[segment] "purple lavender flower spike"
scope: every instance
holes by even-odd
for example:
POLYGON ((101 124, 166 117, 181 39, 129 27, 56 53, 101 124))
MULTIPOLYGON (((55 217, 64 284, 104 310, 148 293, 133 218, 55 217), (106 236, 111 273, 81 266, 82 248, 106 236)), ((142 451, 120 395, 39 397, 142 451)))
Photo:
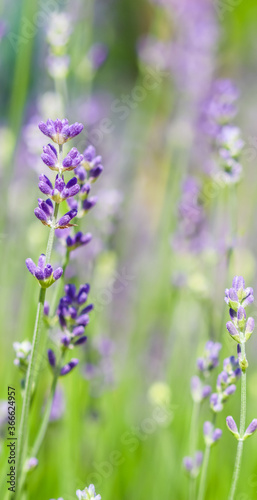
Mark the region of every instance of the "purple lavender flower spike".
POLYGON ((75 358, 73 358, 70 362, 63 367, 61 368, 60 375, 62 376, 66 375, 72 371, 77 365, 79 362, 79 360, 75 358))
POLYGON ((237 439, 239 438, 239 434, 237 426, 232 416, 228 416, 226 419, 226 424, 229 430, 237 439))
POLYGON ((251 436, 257 429, 257 419, 253 419, 249 426, 247 428, 244 435, 244 440, 251 436))
POLYGON ((46 123, 42 122, 39 123, 39 128, 43 134, 51 138, 56 144, 62 145, 79 134, 80 134, 83 129, 83 125, 77 122, 71 125, 70 126, 67 119, 60 120, 58 119, 54 121, 49 119, 48 119, 46 123))
POLYGON ((56 357, 53 351, 54 350, 49 349, 48 352, 48 358, 50 366, 55 367, 56 365, 56 357))
POLYGON ((245 282, 243 277, 241 276, 235 276, 233 279, 232 285, 234 289, 238 292, 240 290, 244 290, 245 286, 245 282))
POLYGON ((191 477, 195 478, 198 476, 200 468, 202 463, 203 457, 203 455, 201 451, 196 451, 196 452, 193 458, 191 457, 184 457, 183 461, 183 465, 186 471, 190 476, 191 477))
POLYGON ((38 265, 37 267, 30 258, 26 259, 26 265, 30 273, 38 280, 39 284, 42 288, 47 288, 51 286, 57 279, 59 279, 63 272, 62 268, 58 268, 55 272, 50 264, 45 264, 45 257, 43 253, 39 259, 38 265))

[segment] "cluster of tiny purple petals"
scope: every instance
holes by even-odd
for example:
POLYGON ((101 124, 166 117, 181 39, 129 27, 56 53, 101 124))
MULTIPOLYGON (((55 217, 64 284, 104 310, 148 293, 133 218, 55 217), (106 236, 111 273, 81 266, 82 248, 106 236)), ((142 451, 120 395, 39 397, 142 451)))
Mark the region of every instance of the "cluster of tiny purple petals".
POLYGON ((43 152, 41 156, 42 161, 52 170, 61 173, 74 170, 80 165, 84 158, 74 146, 67 155, 62 162, 59 161, 57 152, 54 146, 49 144, 43 147, 43 152))
POLYGON ((215 429, 213 424, 211 422, 207 421, 204 424, 203 428, 203 432, 205 441, 205 443, 207 446, 211 446, 217 442, 221 437, 222 436, 222 432, 221 429, 217 428, 215 429))
POLYGON ((73 237, 69 235, 66 239, 66 245, 68 250, 70 251, 74 250, 79 247, 86 245, 92 240, 92 236, 91 233, 89 233, 83 234, 83 233, 79 231, 73 237))
POLYGON ((191 379, 191 393, 193 401, 197 403, 200 403, 209 396, 210 396, 211 392, 211 386, 207 385, 204 384, 198 376, 193 376, 191 379))
POLYGON ((77 210, 73 209, 68 212, 63 216, 56 222, 55 222, 53 218, 54 214, 54 209, 53 204, 50 198, 43 200, 39 198, 38 201, 38 207, 34 211, 35 216, 45 225, 52 228, 54 223, 54 228, 59 229, 63 229, 75 225, 71 223, 71 220, 77 216, 77 210))
POLYGON ((250 316, 247 320, 245 308, 249 305, 254 301, 253 291, 254 290, 250 287, 245 288, 245 283, 243 277, 239 276, 235 276, 232 284, 232 288, 225 290, 225 300, 229 307, 229 312, 231 320, 226 324, 227 329, 231 337, 239 344, 244 343, 249 339, 253 332, 255 324, 254 319, 250 316))
POLYGON ((77 182, 77 178, 75 177, 69 180, 67 184, 65 184, 64 179, 58 175, 56 177, 54 187, 51 182, 45 174, 41 174, 39 178, 39 188, 42 193, 48 196, 55 202, 59 204, 60 203, 65 200, 78 194, 80 190, 80 186, 77 182))
POLYGON ((45 255, 41 254, 38 261, 38 265, 35 264, 31 258, 26 259, 26 265, 29 271, 38 281, 42 288, 47 288, 50 286, 62 276, 63 272, 62 267, 56 268, 55 272, 50 264, 46 264, 45 259, 45 255))
POLYGON ((197 359, 197 366, 199 370, 203 373, 203 375, 207 377, 213 369, 217 367, 219 363, 219 354, 221 347, 222 347, 220 343, 211 341, 207 341, 205 348, 204 356, 197 359))
POLYGON ((241 376, 241 370, 239 364, 239 360, 233 356, 224 359, 222 372, 218 375, 217 380, 216 386, 217 392, 213 393, 210 398, 210 405, 213 412, 217 413, 223 410, 223 405, 228 399, 236 390, 236 383, 241 376))
POLYGON ((40 122, 38 126, 42 133, 48 137, 50 137, 53 141, 59 145, 62 145, 79 134, 80 134, 83 129, 83 125, 77 122, 71 125, 70 126, 67 119, 62 120, 58 119, 54 121, 49 118, 46 123, 40 122))
POLYGON ((198 476, 203 459, 203 453, 200 451, 196 451, 194 457, 186 456, 183 460, 183 464, 185 469, 190 476, 190 477, 195 478, 198 476))
POLYGON ((228 80, 217 80, 213 86, 210 93, 210 97, 204 103, 202 120, 205 133, 210 134, 214 147, 215 153, 218 153, 218 162, 221 175, 226 183, 236 183, 240 180, 242 172, 242 167, 239 161, 239 157, 244 145, 244 142, 241 137, 241 133, 240 129, 231 123, 237 113, 236 102, 238 98, 238 92, 233 83, 228 80))

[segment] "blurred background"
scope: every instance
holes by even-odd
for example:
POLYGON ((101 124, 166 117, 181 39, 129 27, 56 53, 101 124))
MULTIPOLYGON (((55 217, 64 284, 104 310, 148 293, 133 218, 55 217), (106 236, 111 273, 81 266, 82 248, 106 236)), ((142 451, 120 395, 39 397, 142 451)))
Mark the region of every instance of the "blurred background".
MULTIPOLYGON (((1 288, 0 313, 1 327, 0 350, 0 436, 1 498, 4 498, 7 455, 5 436, 6 399, 8 384, 16 388, 18 414, 21 410, 20 375, 13 363, 15 357, 13 342, 32 338, 38 289, 25 267, 26 257, 36 260, 46 247, 48 231, 33 215, 38 196, 38 175, 48 171, 39 156, 48 140, 38 130, 40 120, 63 118, 84 123, 83 133, 71 143, 82 152, 91 143, 102 156, 104 171, 95 188, 99 202, 83 221, 83 230, 94 234, 91 244, 75 251, 66 274, 77 285, 90 281, 95 310, 87 331, 88 343, 79 353, 80 363, 74 373, 60 381, 58 410, 52 419, 36 470, 30 475, 25 496, 26 500, 73 499, 77 490, 93 482, 104 500, 165 498, 180 500, 188 498, 188 480, 182 466, 183 457, 189 453, 189 432, 192 409, 189 378, 196 373, 196 362, 209 338, 222 342, 221 358, 235 354, 236 346, 226 332, 227 311, 224 307, 224 288, 230 287, 234 274, 244 275, 247 285, 256 288, 256 241, 257 159, 256 40, 257 6, 255 1, 161 0, 87 0, 2 1, 0 11, 0 214, 1 288), (213 182, 211 143, 202 120, 202 110, 215 81, 220 78, 232 80, 239 91, 234 125, 240 127, 243 140, 240 183, 213 182), (188 179, 192 182, 186 207, 188 179)), ((227 497, 234 463, 236 443, 226 430, 225 417, 232 414, 239 421, 239 388, 218 417, 217 425, 223 430, 223 436, 211 455, 206 498, 213 500, 227 497)), ((253 438, 246 443, 236 500, 255 500, 257 493, 257 466, 256 443, 253 438)), ((31 439, 36 434, 51 379, 47 359, 43 357, 38 388, 31 414, 31 439)), ((249 362, 247 422, 257 416, 256 392, 257 382, 256 358, 257 341, 253 335, 248 353, 249 362)), ((198 449, 203 449, 202 423, 211 416, 206 401, 199 417, 198 449)), ((56 240, 52 262, 60 264, 62 253, 60 242, 56 240)), ((212 376, 211 383, 214 388, 217 373, 212 376)), ((250 315, 257 316, 254 304, 250 315)))

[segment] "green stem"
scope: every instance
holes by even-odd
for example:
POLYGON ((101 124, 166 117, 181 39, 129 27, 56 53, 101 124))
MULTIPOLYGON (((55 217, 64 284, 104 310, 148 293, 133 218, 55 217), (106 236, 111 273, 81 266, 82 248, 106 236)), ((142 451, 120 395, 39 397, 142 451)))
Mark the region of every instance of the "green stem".
MULTIPOLYGON (((43 312, 45 297, 46 293, 46 289, 40 288, 40 291, 33 337, 32 350, 26 378, 25 390, 23 402, 22 409, 18 442, 17 463, 17 473, 16 477, 17 483, 17 490, 19 486, 19 478, 21 470, 21 466, 24 460, 27 444, 28 426, 29 408, 30 406, 31 392, 33 384, 34 371, 36 362, 37 354, 37 349, 39 341, 42 324, 43 312)), ((15 494, 14 498, 17 496, 15 494)))
POLYGON ((206 445, 203 462, 201 476, 200 485, 199 487, 198 500, 204 500, 204 497, 206 486, 207 473, 209 461, 210 453, 210 449, 211 449, 210 445, 206 445))
MULTIPOLYGON (((40 291, 35 324, 33 336, 31 356, 26 377, 25 389, 21 416, 18 442, 17 463, 17 473, 16 477, 17 483, 17 487, 16 492, 19 493, 22 485, 19 485, 19 481, 23 462, 26 455, 28 432, 28 427, 29 411, 31 399, 31 391, 33 387, 35 367, 37 360, 37 350, 39 342, 42 325, 44 304, 46 295, 46 289, 40 288, 40 291)), ((53 245, 55 230, 55 225, 58 214, 59 205, 55 204, 53 222, 50 230, 46 252, 46 263, 50 262, 53 245)), ((16 493, 14 495, 14 500, 16 497, 16 493)))
MULTIPOLYGON (((191 421, 190 432, 189 442, 190 456, 194 457, 196 450, 198 433, 197 432, 199 415, 200 407, 200 403, 196 402, 194 402, 191 421)), ((190 500, 194 500, 195 498, 196 478, 192 477, 190 478, 189 487, 189 498, 190 500)))
MULTIPOLYGON (((241 398, 240 421, 240 437, 238 443, 235 463, 232 481, 231 487, 229 495, 229 500, 233 500, 235 493, 239 476, 241 464, 243 448, 243 439, 245 431, 246 415, 246 368, 242 369, 241 384, 241 398)), ((242 359, 246 358, 245 357, 245 343, 241 343, 242 354, 242 359)))

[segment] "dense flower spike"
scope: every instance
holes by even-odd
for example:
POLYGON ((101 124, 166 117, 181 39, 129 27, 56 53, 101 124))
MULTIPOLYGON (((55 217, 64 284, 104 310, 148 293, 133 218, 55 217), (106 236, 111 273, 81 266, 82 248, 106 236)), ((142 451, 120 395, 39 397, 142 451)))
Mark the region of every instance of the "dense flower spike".
POLYGON ((218 375, 217 382, 216 386, 217 392, 212 394, 210 398, 210 405, 213 411, 217 413, 223 410, 223 405, 228 399, 236 390, 236 386, 235 384, 241 375, 241 370, 239 364, 239 360, 232 356, 230 358, 226 358, 223 363, 223 371, 218 375))
POLYGON ((219 352, 221 348, 222 347, 220 343, 218 343, 211 341, 207 341, 205 348, 204 356, 197 359, 197 366, 200 371, 207 377, 213 369, 217 367, 219 363, 219 352))
POLYGON ((189 475, 190 477, 195 478, 198 476, 203 459, 203 453, 200 451, 196 451, 196 452, 193 458, 188 456, 183 458, 183 464, 186 471, 189 475))
POLYGON ((246 342, 251 336, 253 332, 254 328, 254 320, 252 317, 246 318, 246 313, 245 308, 249 305, 254 301, 253 290, 251 287, 245 288, 245 283, 243 277, 237 276, 233 278, 232 288, 225 290, 225 300, 231 309, 229 310, 231 321, 227 322, 226 326, 228 331, 230 335, 237 343, 241 344, 246 342))
POLYGON ((63 216, 56 222, 54 220, 54 209, 53 204, 50 198, 45 201, 39 198, 38 201, 38 207, 34 211, 35 216, 41 221, 43 225, 50 227, 54 227, 56 229, 62 229, 70 227, 76 225, 71 223, 71 220, 77 216, 77 210, 73 209, 68 212, 63 216))
POLYGON ((222 432, 221 429, 215 429, 213 424, 211 422, 207 421, 204 423, 203 432, 206 446, 211 446, 217 442, 221 437, 222 436, 222 432))
POLYGON ((76 177, 72 178, 66 185, 63 178, 63 177, 56 176, 54 188, 51 182, 45 174, 41 174, 39 178, 39 188, 42 193, 49 196, 53 201, 59 204, 68 198, 76 195, 80 191, 80 187, 78 183, 76 177))
POLYGON ((83 159, 82 164, 85 168, 89 175, 89 178, 92 182, 97 179, 102 172, 103 170, 102 161, 102 157, 98 155, 96 155, 96 150, 93 145, 89 145, 86 149, 83 154, 83 159))
POLYGON ((60 119, 55 120, 55 121, 48 119, 46 123, 42 122, 39 123, 39 128, 43 134, 49 137, 56 143, 59 145, 62 145, 79 134, 80 134, 83 129, 83 125, 77 122, 71 125, 70 126, 67 119, 60 120, 60 119))
POLYGON ((57 268, 55 272, 50 264, 46 264, 45 259, 45 255, 41 254, 38 261, 38 267, 30 258, 26 259, 26 265, 30 273, 35 277, 42 288, 48 288, 63 275, 63 271, 61 267, 57 268))
POLYGON ((41 158, 43 161, 51 170, 56 171, 61 175, 67 171, 71 171, 75 169, 80 165, 83 160, 83 157, 75 147, 71 149, 67 155, 62 162, 59 160, 57 152, 55 148, 51 144, 47 144, 49 145, 43 147, 43 152, 41 158))
POLYGON ((19 342, 15 342, 13 343, 13 347, 15 351, 16 357, 14 361, 14 364, 19 367, 21 371, 26 372, 30 359, 31 352, 32 346, 30 342, 28 341, 24 341, 20 343, 19 342))
POLYGON ((92 484, 89 485, 91 486, 85 488, 82 492, 82 490, 77 490, 76 493, 78 500, 101 500, 101 496, 100 494, 96 494, 94 485, 92 484))

